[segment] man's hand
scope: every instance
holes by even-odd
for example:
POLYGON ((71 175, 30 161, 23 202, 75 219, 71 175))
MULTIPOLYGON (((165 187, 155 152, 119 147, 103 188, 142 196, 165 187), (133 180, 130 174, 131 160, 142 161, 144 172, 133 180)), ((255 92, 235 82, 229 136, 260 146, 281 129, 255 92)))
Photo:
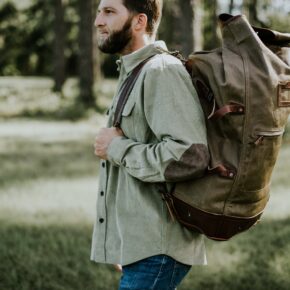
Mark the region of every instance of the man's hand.
POLYGON ((120 128, 112 127, 110 128, 104 128, 100 129, 95 139, 95 143, 94 145, 95 151, 95 155, 101 158, 102 159, 107 160, 107 150, 110 144, 113 139, 114 138, 118 136, 124 136, 123 132, 120 128))

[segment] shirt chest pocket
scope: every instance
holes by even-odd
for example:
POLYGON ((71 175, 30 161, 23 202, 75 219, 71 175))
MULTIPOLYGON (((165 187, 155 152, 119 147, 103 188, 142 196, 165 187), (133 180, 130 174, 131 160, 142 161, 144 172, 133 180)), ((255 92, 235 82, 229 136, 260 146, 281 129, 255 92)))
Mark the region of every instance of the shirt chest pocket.
POLYGON ((129 101, 129 99, 125 106, 122 113, 121 128, 126 136, 129 138, 135 139, 135 126, 134 124, 136 120, 136 114, 135 109, 136 111, 136 105, 135 101, 129 101))

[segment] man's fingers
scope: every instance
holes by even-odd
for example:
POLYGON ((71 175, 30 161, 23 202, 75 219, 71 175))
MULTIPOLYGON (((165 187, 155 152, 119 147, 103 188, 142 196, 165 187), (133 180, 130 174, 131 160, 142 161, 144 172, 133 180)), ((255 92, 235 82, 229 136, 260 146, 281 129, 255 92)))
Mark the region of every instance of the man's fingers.
POLYGON ((107 159, 107 151, 108 147, 114 138, 118 136, 122 136, 124 135, 122 130, 118 128, 112 127, 110 128, 101 128, 97 134, 95 138, 94 149, 94 154, 99 157, 103 159, 107 159))
POLYGON ((122 266, 119 264, 115 264, 114 266, 115 268, 118 272, 122 272, 122 266))
POLYGON ((124 136, 124 134, 121 128, 117 127, 116 130, 117 134, 121 136, 124 136))

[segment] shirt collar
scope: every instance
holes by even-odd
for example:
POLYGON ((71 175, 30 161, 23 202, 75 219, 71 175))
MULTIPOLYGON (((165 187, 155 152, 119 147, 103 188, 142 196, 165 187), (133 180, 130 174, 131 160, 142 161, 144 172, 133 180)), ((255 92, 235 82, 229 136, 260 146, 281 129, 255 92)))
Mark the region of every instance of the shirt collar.
POLYGON ((131 72, 136 66, 144 60, 156 54, 160 54, 161 52, 162 51, 158 50, 159 46, 161 49, 168 50, 164 41, 157 41, 153 43, 148 45, 144 47, 127 55, 123 56, 116 62, 118 67, 118 71, 120 71, 122 66, 127 74, 131 72))

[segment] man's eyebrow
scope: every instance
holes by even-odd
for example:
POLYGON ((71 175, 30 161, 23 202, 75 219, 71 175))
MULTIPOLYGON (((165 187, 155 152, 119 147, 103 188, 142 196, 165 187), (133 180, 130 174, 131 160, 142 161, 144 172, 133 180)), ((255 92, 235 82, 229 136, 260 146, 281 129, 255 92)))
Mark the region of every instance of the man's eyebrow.
POLYGON ((100 12, 100 11, 108 9, 116 11, 116 9, 110 6, 105 6, 100 9, 98 9, 98 12, 100 12))

